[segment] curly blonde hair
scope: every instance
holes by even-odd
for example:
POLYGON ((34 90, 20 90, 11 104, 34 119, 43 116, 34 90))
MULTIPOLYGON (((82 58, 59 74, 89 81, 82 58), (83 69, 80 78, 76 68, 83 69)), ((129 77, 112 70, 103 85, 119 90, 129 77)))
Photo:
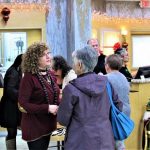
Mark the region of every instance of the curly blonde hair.
POLYGON ((37 73, 39 69, 38 67, 39 65, 38 60, 39 62, 39 57, 43 56, 45 50, 49 49, 47 45, 45 43, 41 42, 36 42, 34 43, 28 47, 26 52, 23 56, 22 67, 22 71, 23 73, 27 72, 31 72, 33 74, 37 73))

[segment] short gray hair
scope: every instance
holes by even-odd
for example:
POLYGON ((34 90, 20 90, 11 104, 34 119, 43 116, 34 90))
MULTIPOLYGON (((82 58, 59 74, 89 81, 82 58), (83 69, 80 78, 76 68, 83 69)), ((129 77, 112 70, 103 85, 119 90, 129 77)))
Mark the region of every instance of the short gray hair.
POLYGON ((127 54, 127 50, 125 48, 121 48, 117 50, 116 49, 115 54, 121 55, 119 56, 125 56, 123 55, 127 54))
POLYGON ((120 70, 122 66, 123 63, 121 57, 117 54, 114 54, 107 56, 105 60, 105 64, 109 64, 107 65, 113 70, 120 70))
POLYGON ((84 66, 83 68, 83 72, 89 72, 93 71, 97 63, 98 59, 98 55, 94 48, 90 46, 85 46, 84 48, 77 50, 76 49, 73 53, 73 59, 74 57, 79 61, 81 61, 84 66))

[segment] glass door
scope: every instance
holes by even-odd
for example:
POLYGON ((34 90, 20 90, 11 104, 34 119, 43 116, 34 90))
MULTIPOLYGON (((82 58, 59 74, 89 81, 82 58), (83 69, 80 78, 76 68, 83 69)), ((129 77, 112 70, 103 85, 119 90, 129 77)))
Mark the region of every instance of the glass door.
POLYGON ((21 54, 25 52, 27 47, 27 36, 26 32, 4 32, 0 33, 0 72, 4 75, 6 70, 12 65, 17 55, 21 54))

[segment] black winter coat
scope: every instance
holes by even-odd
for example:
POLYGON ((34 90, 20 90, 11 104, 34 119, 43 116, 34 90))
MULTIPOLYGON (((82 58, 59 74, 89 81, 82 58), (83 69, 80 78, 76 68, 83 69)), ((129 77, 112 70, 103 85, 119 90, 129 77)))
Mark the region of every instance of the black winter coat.
POLYGON ((18 94, 19 86, 22 75, 22 74, 19 68, 15 68, 14 66, 11 66, 6 72, 4 79, 4 89, 3 94, 0 105, 0 124, 2 127, 11 128, 19 126, 21 121, 21 113, 18 108, 18 94))
POLYGON ((106 74, 105 65, 104 66, 105 62, 105 58, 106 56, 102 54, 98 57, 98 61, 96 66, 95 67, 93 71, 94 72, 97 74, 99 73, 103 73, 105 75, 106 74))

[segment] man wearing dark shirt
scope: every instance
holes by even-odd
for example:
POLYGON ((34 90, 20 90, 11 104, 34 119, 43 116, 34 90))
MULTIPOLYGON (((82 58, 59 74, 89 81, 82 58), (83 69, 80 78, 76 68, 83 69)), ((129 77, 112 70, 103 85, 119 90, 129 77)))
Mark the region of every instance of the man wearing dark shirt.
POLYGON ((106 74, 105 65, 104 66, 105 61, 105 57, 107 56, 103 55, 103 53, 100 49, 99 43, 97 39, 89 39, 87 42, 87 44, 92 46, 98 53, 98 55, 99 55, 97 64, 94 69, 93 71, 97 74, 99 73, 106 74))

